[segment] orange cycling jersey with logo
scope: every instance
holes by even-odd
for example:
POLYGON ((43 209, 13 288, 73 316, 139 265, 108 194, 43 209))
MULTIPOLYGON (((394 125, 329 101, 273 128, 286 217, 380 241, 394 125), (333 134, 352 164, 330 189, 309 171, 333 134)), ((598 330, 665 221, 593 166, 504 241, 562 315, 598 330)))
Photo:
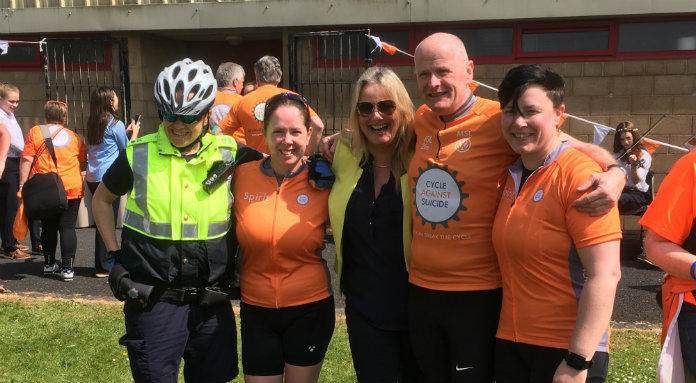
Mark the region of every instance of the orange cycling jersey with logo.
MULTIPOLYGON (((84 184, 80 164, 87 162, 87 152, 86 147, 82 140, 75 132, 58 124, 47 124, 50 134, 55 135, 52 139, 57 162, 57 167, 53 160, 48 149, 42 151, 31 170, 29 177, 36 173, 56 172, 60 177, 66 192, 67 199, 75 199, 83 197, 84 184)), ((44 144, 44 138, 39 124, 29 130, 22 155, 35 157, 37 152, 44 144)))
POLYGON ((468 113, 454 121, 445 123, 424 104, 417 112, 414 129, 417 139, 415 153, 409 167, 409 182, 411 190, 413 227, 412 254, 409 282, 428 289, 447 291, 464 291, 487 290, 501 287, 500 275, 491 238, 491 230, 501 191, 499 183, 508 166, 512 164, 517 157, 502 136, 499 103, 478 97, 468 113))
MULTIPOLYGON (((211 128, 219 124, 219 123, 232 109, 241 99, 243 96, 228 88, 223 88, 218 90, 213 104, 209 112, 209 124, 211 128)), ((242 129, 238 129, 234 132, 233 136, 238 142, 245 143, 244 133, 242 129)))
MULTIPOLYGON (((289 90, 277 87, 273 85, 262 85, 252 92, 242 97, 240 101, 230 111, 227 116, 220 121, 218 125, 226 134, 233 135, 238 129, 243 128, 246 145, 265 153, 269 152, 263 133, 263 122, 266 100, 280 93, 296 93, 289 90)), ((317 116, 316 112, 310 108, 310 117, 317 116)))
POLYGON ((262 173, 260 160, 243 164, 236 169, 233 178, 234 211, 236 222, 236 232, 243 254, 240 281, 243 302, 260 307, 275 308, 295 306, 314 302, 331 296, 331 289, 328 269, 320 253, 324 238, 324 225, 328 220, 328 200, 329 190, 316 190, 308 184, 306 168, 296 175, 284 179, 279 188, 275 176, 262 173))
MULTIPOLYGON (((501 339, 541 346, 567 349, 576 323, 578 302, 586 279, 582 263, 578 255, 577 249, 622 238, 618 211, 616 205, 609 213, 596 217, 579 212, 571 203, 583 195, 576 190, 591 174, 602 171, 600 167, 588 156, 570 147, 565 141, 547 157, 543 166, 532 173, 520 189, 523 166, 520 160, 510 168, 494 223, 493 238, 503 281, 503 301, 497 335, 501 339)), ((608 328, 597 350, 607 352, 608 328)))
MULTIPOLYGON (((644 227, 651 230, 660 236, 676 244, 683 245, 693 228, 696 217, 696 150, 691 150, 690 152, 678 160, 661 183, 657 195, 639 222, 644 227)), ((678 312, 678 295, 683 292, 684 301, 696 305, 696 301, 690 292, 696 289, 696 281, 668 275, 662 290, 663 296, 663 325, 662 340, 664 341, 673 318, 678 312)))

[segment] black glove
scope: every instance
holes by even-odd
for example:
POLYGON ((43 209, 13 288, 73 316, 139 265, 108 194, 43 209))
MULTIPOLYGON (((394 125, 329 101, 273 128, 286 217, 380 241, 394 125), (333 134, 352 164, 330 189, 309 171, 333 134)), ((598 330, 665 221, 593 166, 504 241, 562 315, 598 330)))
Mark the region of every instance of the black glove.
POLYGON ((319 154, 313 154, 307 159, 308 167, 308 178, 310 183, 314 182, 314 187, 318 189, 324 189, 331 188, 335 180, 335 176, 331 170, 330 163, 319 154))

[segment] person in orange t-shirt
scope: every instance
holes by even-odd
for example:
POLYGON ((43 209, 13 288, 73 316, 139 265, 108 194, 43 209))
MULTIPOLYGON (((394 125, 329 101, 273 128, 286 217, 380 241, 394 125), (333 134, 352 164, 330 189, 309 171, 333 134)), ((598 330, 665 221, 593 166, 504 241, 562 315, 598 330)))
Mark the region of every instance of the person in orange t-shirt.
POLYGON ((619 244, 621 233, 618 210, 615 206, 607 215, 591 216, 580 212, 572 206, 573 201, 585 194, 577 189, 591 175, 601 169, 589 156, 573 148, 558 136, 558 125, 565 108, 563 101, 565 82, 562 77, 546 67, 535 65, 521 65, 510 70, 499 87, 502 132, 510 147, 521 156, 509 169, 493 227, 493 240, 503 281, 503 301, 497 333, 495 366, 496 382, 566 382, 605 381, 608 370, 608 335, 616 288, 620 277, 619 244))
POLYGON ((66 191, 68 202, 68 208, 64 211, 48 218, 42 219, 41 243, 43 247, 44 261, 44 274, 52 274, 59 271, 61 278, 65 281, 72 281, 74 276, 73 264, 77 246, 75 227, 80 202, 83 196, 83 181, 81 172, 86 169, 87 161, 87 155, 86 148, 81 138, 74 132, 64 127, 67 121, 67 107, 65 103, 58 101, 48 101, 44 108, 45 117, 55 150, 57 166, 53 161, 48 148, 38 152, 45 142, 39 126, 34 126, 28 133, 20 165, 20 193, 27 179, 35 173, 55 172, 60 176, 66 191), (60 231, 62 263, 58 264, 55 258, 57 243, 57 235, 60 231))
MULTIPOLYGON (((276 57, 270 56, 264 56, 255 63, 254 70, 258 86, 256 90, 242 97, 240 101, 233 107, 225 118, 219 121, 218 126, 224 133, 239 139, 238 130, 243 128, 245 144, 264 153, 269 153, 264 136, 264 112, 266 100, 275 95, 288 92, 295 93, 289 90, 278 87, 282 74, 280 63, 276 57)), ((313 153, 321 136, 324 126, 322 120, 310 106, 310 125, 312 129, 312 134, 308 145, 309 153, 313 153)))
MULTIPOLYGON (((209 126, 211 133, 216 134, 219 129, 218 124, 241 99, 242 95, 241 93, 243 86, 245 74, 244 69, 238 64, 231 62, 223 62, 218 67, 216 73, 216 80, 218 88, 214 102, 209 112, 209 126)), ((235 133, 235 138, 238 142, 245 143, 243 130, 239 129, 235 133), (238 131, 242 134, 237 136, 238 131)))
POLYGON ((242 266, 240 274, 242 359, 245 382, 317 382, 325 354, 333 332, 335 321, 334 304, 328 268, 321 254, 324 236, 325 224, 328 220, 328 189, 318 190, 308 184, 308 167, 304 157, 311 133, 309 109, 302 97, 295 94, 283 93, 268 99, 264 117, 264 132, 270 155, 261 160, 246 163, 238 167, 233 178, 234 209, 236 232, 242 254, 242 266))
POLYGON ((685 381, 685 376, 696 376, 696 306, 696 239, 696 150, 693 150, 676 162, 662 182, 655 198, 639 222, 644 227, 648 230, 645 245, 648 260, 662 269, 667 273, 662 289, 663 320, 662 333, 662 349, 658 365, 658 382, 674 382, 685 381))

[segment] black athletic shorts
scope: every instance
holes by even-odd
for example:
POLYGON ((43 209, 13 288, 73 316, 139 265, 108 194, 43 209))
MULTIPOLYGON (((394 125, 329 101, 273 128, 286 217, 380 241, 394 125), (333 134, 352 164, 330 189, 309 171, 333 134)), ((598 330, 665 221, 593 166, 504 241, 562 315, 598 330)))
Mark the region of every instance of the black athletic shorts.
POLYGON ((408 307, 409 332, 415 355, 426 382, 494 382, 494 346, 502 298, 502 289, 475 291, 444 291, 432 290, 410 284, 408 307))
POLYGON ((333 333, 335 322, 335 312, 333 296, 322 300, 303 305, 283 308, 267 308, 251 305, 241 302, 241 319, 242 361, 244 374, 259 376, 280 375, 284 373, 285 363, 296 366, 311 366, 321 362, 324 358, 333 333))

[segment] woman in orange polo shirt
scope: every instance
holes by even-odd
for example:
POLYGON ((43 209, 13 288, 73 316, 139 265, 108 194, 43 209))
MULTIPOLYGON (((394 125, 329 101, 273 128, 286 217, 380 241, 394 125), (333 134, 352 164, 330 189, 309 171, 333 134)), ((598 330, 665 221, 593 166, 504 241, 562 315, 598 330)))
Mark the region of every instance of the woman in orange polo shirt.
POLYGON ((497 382, 566 382, 605 381, 608 365, 608 331, 617 283, 620 277, 619 246, 621 232, 617 207, 606 214, 595 217, 580 212, 571 204, 582 195, 577 189, 591 174, 600 171, 600 167, 586 155, 572 148, 559 137, 557 127, 565 108, 563 98, 565 82, 562 77, 545 67, 537 65, 521 65, 510 70, 500 86, 499 95, 502 110, 501 121, 503 135, 511 147, 521 157, 509 169, 493 228, 493 241, 501 271, 503 286, 503 301, 497 333, 495 371, 497 382))
POLYGON ((245 382, 317 382, 324 356, 334 329, 334 304, 327 265, 321 254, 324 236, 324 226, 328 219, 328 190, 318 190, 309 186, 307 164, 304 156, 311 136, 310 115, 306 100, 295 94, 283 93, 267 99, 264 117, 264 136, 271 155, 261 160, 246 163, 238 167, 233 178, 234 209, 237 235, 243 256, 240 276, 242 359, 245 382))
POLYGON ((60 272, 60 277, 65 281, 72 281, 74 276, 73 263, 77 247, 77 241, 75 228, 80 202, 83 196, 83 180, 81 172, 86 169, 87 159, 86 148, 81 138, 74 132, 64 126, 67 122, 67 107, 65 103, 58 101, 48 101, 44 108, 45 117, 48 131, 51 135, 56 157, 55 164, 48 150, 45 150, 44 140, 40 126, 34 126, 28 133, 20 165, 20 193, 27 179, 35 173, 45 173, 54 171, 59 175, 65 188, 68 201, 68 208, 60 213, 41 220, 41 241, 45 261, 43 269, 44 274, 51 274, 60 272), (57 264, 55 257, 58 240, 58 233, 60 233, 61 256, 62 262, 57 264))

